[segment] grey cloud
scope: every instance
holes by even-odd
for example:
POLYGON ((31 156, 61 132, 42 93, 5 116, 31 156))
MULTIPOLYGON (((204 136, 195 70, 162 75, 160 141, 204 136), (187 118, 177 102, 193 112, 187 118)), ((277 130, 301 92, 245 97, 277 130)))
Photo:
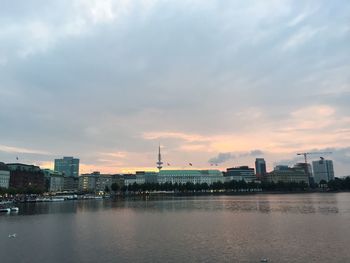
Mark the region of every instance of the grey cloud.
POLYGON ((210 159, 209 160, 208 162, 211 164, 218 164, 223 163, 229 160, 236 158, 236 155, 235 155, 231 153, 219 153, 217 156, 210 159))
POLYGON ((264 155, 264 152, 260 150, 253 150, 246 155, 249 156, 255 157, 264 155))
POLYGON ((260 150, 253 150, 249 152, 239 153, 228 152, 224 153, 220 153, 216 156, 209 159, 208 163, 213 164, 218 164, 223 163, 230 160, 237 158, 248 157, 255 157, 260 156, 264 154, 264 152, 260 150))

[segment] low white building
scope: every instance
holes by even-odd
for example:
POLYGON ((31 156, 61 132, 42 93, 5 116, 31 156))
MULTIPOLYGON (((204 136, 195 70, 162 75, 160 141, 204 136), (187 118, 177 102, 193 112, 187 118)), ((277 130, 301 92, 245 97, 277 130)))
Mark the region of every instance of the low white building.
POLYGON ((64 187, 64 177, 63 173, 55 171, 48 169, 43 169, 45 179, 46 183, 47 190, 50 192, 58 192, 63 191, 64 187))
POLYGON ((291 168, 285 165, 277 165, 272 172, 268 173, 267 174, 264 178, 266 181, 276 183, 280 182, 287 183, 300 183, 304 182, 305 184, 309 185, 309 178, 304 169, 300 168, 291 168))
POLYGON ((217 182, 224 182, 224 177, 221 171, 217 170, 162 170, 158 173, 157 180, 159 184, 169 183, 176 184, 174 183, 181 184, 185 184, 188 182, 195 184, 199 184, 206 183, 210 185, 217 182))
POLYGON ((206 184, 210 185, 216 182, 220 182, 224 183, 225 179, 222 173, 218 170, 162 170, 158 173, 154 172, 138 172, 134 175, 125 175, 124 183, 126 187, 135 183, 139 184, 150 183, 157 183, 162 184, 169 183, 176 184, 174 183, 181 184, 185 184, 189 182, 195 184, 208 183, 206 184))
POLYGON ((157 183, 158 181, 158 173, 154 172, 137 171, 136 174, 128 175, 124 175, 124 185, 127 186, 131 185, 135 183, 141 185, 139 184, 152 183, 157 183))
POLYGON ((0 188, 5 188, 5 189, 9 188, 10 176, 10 172, 7 167, 4 163, 0 163, 0 188))

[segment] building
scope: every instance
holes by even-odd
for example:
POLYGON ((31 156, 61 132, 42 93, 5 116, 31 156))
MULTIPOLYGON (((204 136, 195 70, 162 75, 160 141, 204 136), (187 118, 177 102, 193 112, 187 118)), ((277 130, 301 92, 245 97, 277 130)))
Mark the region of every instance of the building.
POLYGON ((156 183, 163 184, 167 183, 178 184, 184 184, 188 183, 199 184, 206 183, 210 185, 216 182, 220 182, 224 183, 225 179, 222 172, 218 170, 162 170, 162 165, 163 165, 160 146, 159 145, 158 152, 157 168, 159 172, 138 172, 134 175, 125 175, 124 179, 125 183, 125 187, 133 184, 156 183))
POLYGON ((125 175, 124 179, 125 181, 125 185, 128 186, 133 184, 156 183, 162 184, 169 183, 175 184, 175 183, 179 184, 183 184, 190 183, 197 184, 206 183, 210 185, 216 182, 224 182, 225 180, 222 173, 218 170, 162 170, 158 173, 154 172, 138 172, 133 175, 125 175))
POLYGON ((308 163, 298 163, 293 166, 293 167, 298 169, 302 169, 306 172, 308 176, 312 177, 312 173, 313 174, 311 165, 308 163))
POLYGON ((255 165, 256 176, 259 177, 266 175, 266 163, 264 159, 265 158, 256 158, 255 165))
POLYGON ((79 159, 71 157, 63 157, 63 159, 55 159, 54 170, 60 172, 64 174, 64 176, 71 176, 78 177, 79 175, 79 159))
POLYGON ((94 172, 90 174, 83 174, 79 176, 79 183, 78 190, 84 192, 95 192, 96 190, 96 185, 97 179, 100 175, 100 172, 94 172))
POLYGON ((308 177, 309 181, 309 185, 312 186, 314 185, 315 181, 314 179, 311 165, 308 163, 298 163, 293 166, 293 167, 297 169, 301 169, 305 171, 305 172, 309 178, 308 177))
POLYGON ((64 176, 63 182, 64 181, 63 191, 70 192, 77 192, 78 190, 79 182, 79 178, 74 176, 64 176))
POLYGON ((232 180, 239 181, 252 182, 256 180, 256 178, 254 168, 251 168, 247 166, 240 166, 238 167, 228 168, 225 173, 226 181, 230 181, 232 180))
POLYGON ((29 165, 18 163, 10 163, 12 164, 7 164, 8 169, 9 167, 10 173, 10 181, 9 186, 18 189, 25 189, 30 188, 43 191, 45 190, 45 183, 44 174, 40 168, 39 166, 29 165))
POLYGON ((96 182, 95 191, 98 192, 105 192, 105 190, 110 191, 111 189, 111 187, 115 180, 114 179, 114 175, 108 174, 100 174, 97 178, 96 182))
POLYGON ((328 182, 332 180, 334 180, 334 171, 333 164, 332 160, 325 160, 325 159, 321 157, 321 159, 317 161, 313 161, 312 163, 314 175, 315 183, 319 184, 322 180, 328 182))
POLYGON ((5 163, 0 162, 0 188, 5 188, 5 189, 9 188, 10 178, 10 173, 9 169, 5 163))
POLYGON ((180 184, 184 184, 188 183, 199 184, 206 183, 210 185, 217 182, 221 182, 224 183, 225 179, 221 171, 217 170, 161 170, 157 176, 157 182, 160 184, 169 183, 176 184, 174 183, 180 184))
POLYGON ((90 174, 83 174, 79 176, 79 183, 78 187, 79 191, 86 192, 94 192, 96 193, 100 192, 104 192, 108 189, 110 192, 112 188, 112 184, 117 183, 120 189, 124 184, 124 176, 117 174, 101 174, 101 173, 97 171, 90 174))
POLYGON ((55 171, 48 169, 44 169, 41 171, 43 171, 45 179, 46 185, 46 189, 50 192, 58 192, 63 191, 64 187, 64 177, 63 173, 56 171, 55 171))
MULTIPOLYGON (((116 183, 119 187, 120 190, 124 185, 125 179, 124 181, 124 176, 120 174, 114 174, 112 180, 112 182, 111 187, 112 185, 112 184, 116 183)), ((109 188, 112 189, 112 187, 109 188)))
POLYGON ((154 172, 137 171, 136 174, 131 174, 124 175, 124 182, 125 186, 131 185, 135 183, 137 184, 152 183, 158 183, 158 173, 154 172))
POLYGON ((292 182, 297 183, 301 183, 303 182, 309 185, 309 177, 306 173, 304 169, 298 168, 293 167, 293 168, 283 165, 277 165, 272 172, 266 174, 264 178, 266 181, 276 183, 281 182, 286 183, 290 183, 292 182))

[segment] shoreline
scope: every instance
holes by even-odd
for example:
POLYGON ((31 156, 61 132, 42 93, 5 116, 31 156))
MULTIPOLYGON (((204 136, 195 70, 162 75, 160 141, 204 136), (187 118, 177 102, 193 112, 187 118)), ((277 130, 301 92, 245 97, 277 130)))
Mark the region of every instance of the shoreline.
POLYGON ((252 192, 247 191, 227 192, 229 191, 217 192, 188 192, 184 193, 180 192, 157 192, 135 193, 129 193, 119 194, 107 196, 91 195, 78 195, 78 197, 73 199, 68 198, 63 200, 56 201, 48 200, 43 201, 41 198, 43 196, 38 196, 38 200, 17 200, 19 199, 2 200, 0 203, 27 203, 60 202, 79 200, 79 201, 94 200, 113 200, 124 199, 130 197, 138 197, 142 198, 149 197, 178 197, 201 196, 233 196, 272 195, 307 194, 315 194, 313 193, 322 194, 349 193, 350 191, 328 191, 312 190, 307 191, 250 191, 252 192), (89 196, 89 198, 86 197, 89 196))

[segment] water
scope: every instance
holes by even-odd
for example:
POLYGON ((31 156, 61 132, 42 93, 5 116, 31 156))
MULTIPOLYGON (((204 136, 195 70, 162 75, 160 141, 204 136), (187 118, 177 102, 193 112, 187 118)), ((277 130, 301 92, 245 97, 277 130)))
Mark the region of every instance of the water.
POLYGON ((0 215, 0 262, 150 262, 259 262, 263 258, 268 258, 270 262, 350 262, 350 192, 338 194, 303 194, 281 195, 171 197, 164 198, 134 199, 119 201, 104 200, 82 201, 71 201, 56 203, 22 204, 18 215, 0 215), (17 233, 17 238, 7 238, 11 233, 17 233))

